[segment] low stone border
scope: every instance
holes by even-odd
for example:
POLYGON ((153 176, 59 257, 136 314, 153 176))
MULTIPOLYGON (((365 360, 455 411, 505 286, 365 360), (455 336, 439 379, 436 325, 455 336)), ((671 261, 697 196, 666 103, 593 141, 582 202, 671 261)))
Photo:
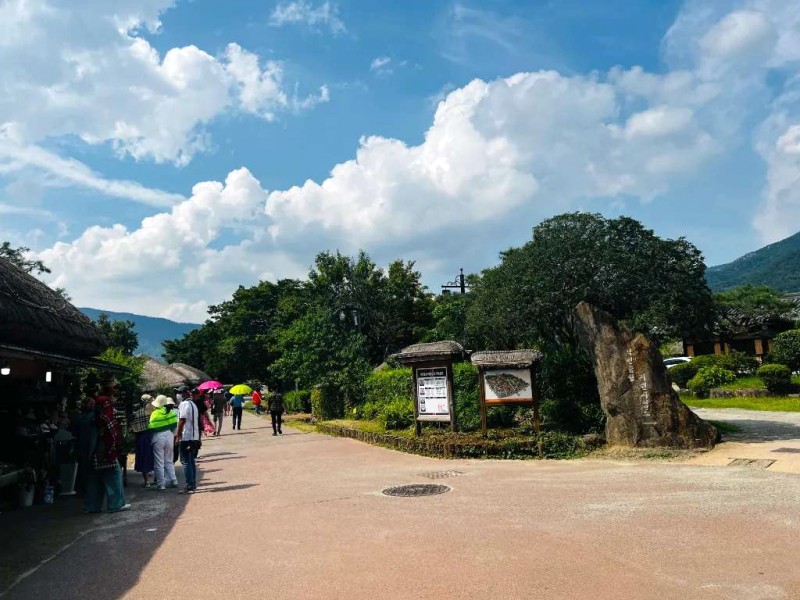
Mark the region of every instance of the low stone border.
POLYGON ((732 398, 755 397, 766 397, 774 395, 765 389, 724 389, 718 388, 710 390, 709 394, 710 398, 732 398))
MULTIPOLYGON (((383 433, 368 432, 330 423, 317 423, 317 431, 326 435, 349 438, 364 442, 405 452, 441 458, 541 458, 549 457, 547 439, 543 440, 542 450, 537 439, 524 440, 489 440, 471 441, 432 440, 428 438, 409 438, 383 433)), ((582 449, 574 451, 573 456, 583 453, 589 443, 585 440, 576 439, 582 449)))

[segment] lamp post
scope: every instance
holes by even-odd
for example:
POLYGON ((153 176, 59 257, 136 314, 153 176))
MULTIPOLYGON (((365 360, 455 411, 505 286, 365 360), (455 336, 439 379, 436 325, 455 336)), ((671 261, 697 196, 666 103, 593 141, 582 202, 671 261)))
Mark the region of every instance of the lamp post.
POLYGON ((444 291, 448 291, 451 289, 459 289, 461 294, 465 294, 467 289, 467 288, 472 287, 466 284, 465 276, 462 267, 459 274, 454 281, 449 282, 441 286, 444 291))

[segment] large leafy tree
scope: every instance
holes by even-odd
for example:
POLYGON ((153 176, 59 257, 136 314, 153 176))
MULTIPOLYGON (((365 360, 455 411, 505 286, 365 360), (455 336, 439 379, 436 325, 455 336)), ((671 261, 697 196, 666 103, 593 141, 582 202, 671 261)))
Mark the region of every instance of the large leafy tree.
POLYGON ((95 321, 96 325, 100 328, 109 340, 111 348, 118 349, 123 355, 132 356, 138 346, 138 334, 135 330, 135 322, 128 320, 111 320, 108 314, 104 313, 100 313, 95 321))
POLYGON ((781 296, 779 292, 768 286, 747 284, 724 292, 716 293, 715 298, 720 311, 734 310, 746 315, 780 318, 796 310, 797 306, 794 302, 787 300, 781 296))
POLYGON ((524 246, 503 253, 500 266, 486 271, 475 289, 477 297, 470 309, 468 324, 484 344, 509 347, 540 342, 549 342, 561 345, 576 342, 574 308, 581 301, 586 301, 607 311, 631 327, 657 340, 682 334, 707 324, 713 315, 713 298, 705 282, 705 268, 700 251, 683 237, 673 240, 660 238, 632 218, 607 219, 598 214, 570 213, 551 218, 534 228, 533 239, 524 246))

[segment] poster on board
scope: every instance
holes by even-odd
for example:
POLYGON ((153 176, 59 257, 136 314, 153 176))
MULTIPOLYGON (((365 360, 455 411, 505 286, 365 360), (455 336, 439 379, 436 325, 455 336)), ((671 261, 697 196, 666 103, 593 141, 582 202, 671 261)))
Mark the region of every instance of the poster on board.
POLYGON ((421 368, 416 370, 417 380, 417 390, 418 414, 420 418, 431 417, 436 417, 440 420, 449 420, 450 416, 447 379, 447 367, 439 368, 421 368))
POLYGON ((487 405, 519 404, 533 403, 534 401, 530 369, 499 369, 485 371, 483 375, 484 397, 487 405))

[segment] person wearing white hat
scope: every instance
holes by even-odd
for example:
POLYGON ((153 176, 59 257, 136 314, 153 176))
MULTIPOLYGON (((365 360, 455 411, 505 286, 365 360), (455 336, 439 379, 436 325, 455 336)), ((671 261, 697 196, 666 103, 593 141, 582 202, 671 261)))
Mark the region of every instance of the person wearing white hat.
POLYGON ((154 456, 154 467, 157 487, 150 489, 164 490, 167 485, 174 487, 178 486, 177 478, 175 474, 173 457, 174 435, 178 422, 178 416, 175 410, 175 403, 170 397, 159 395, 150 403, 156 408, 150 416, 148 429, 151 433, 154 456))

